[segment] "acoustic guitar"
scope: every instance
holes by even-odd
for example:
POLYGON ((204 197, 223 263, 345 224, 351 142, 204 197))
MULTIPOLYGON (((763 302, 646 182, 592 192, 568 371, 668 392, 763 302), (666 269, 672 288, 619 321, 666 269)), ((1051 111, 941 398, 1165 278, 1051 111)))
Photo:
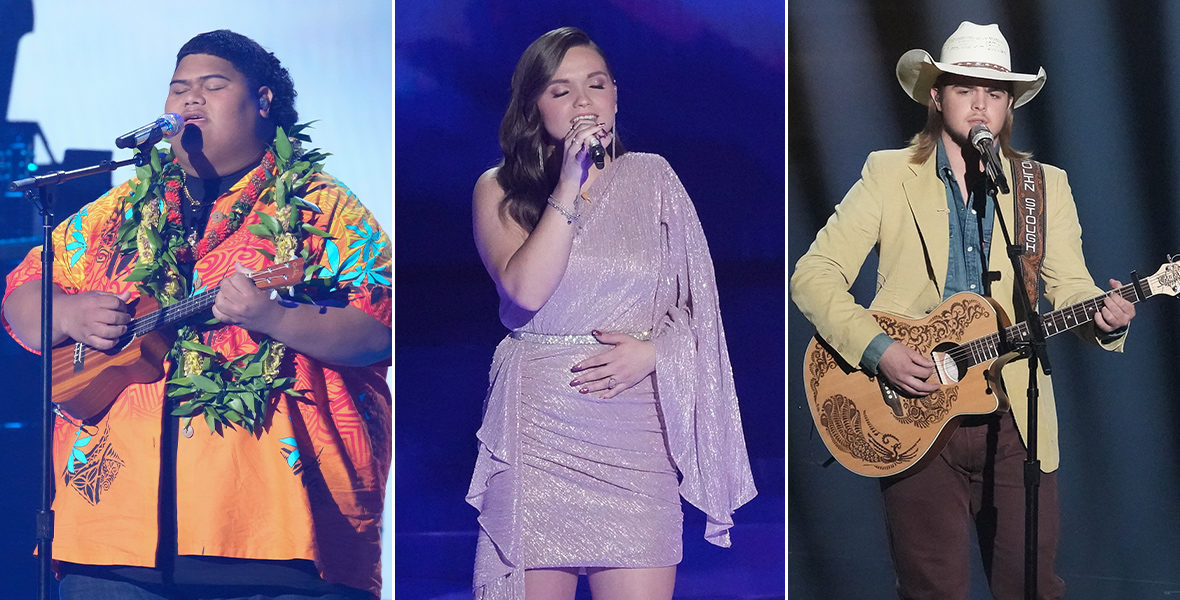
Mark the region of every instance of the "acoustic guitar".
MULTIPOLYGON (((862 476, 881 477, 900 474, 938 455, 964 415, 988 414, 1008 406, 998 374, 1004 365, 1019 356, 1012 344, 1030 339, 1028 323, 1010 326, 1004 313, 992 300, 968 292, 951 296, 924 318, 914 320, 884 312, 870 311, 887 335, 933 359, 939 389, 928 396, 910 397, 901 394, 882 379, 850 366, 818 335, 807 347, 804 362, 804 383, 811 413, 819 434, 833 457, 848 469, 862 476)), ((1161 294, 1176 296, 1180 291, 1180 258, 1172 257, 1153 276, 1136 280, 1113 291, 1133 303, 1161 294)), ((1101 309, 1106 294, 1041 315, 1047 338, 1092 322, 1094 313, 1101 309)))
MULTIPOLYGON (((106 409, 130 383, 153 383, 164 376, 163 361, 175 341, 175 329, 164 327, 203 311, 213 305, 221 286, 217 286, 161 308, 154 299, 142 295, 130 304, 134 311, 134 317, 127 325, 127 331, 109 351, 98 350, 79 342, 67 343, 52 350, 53 401, 68 415, 81 420, 89 419, 106 409)), ((297 259, 251 273, 250 278, 259 289, 265 290, 299 284, 303 277, 303 258, 297 259)))

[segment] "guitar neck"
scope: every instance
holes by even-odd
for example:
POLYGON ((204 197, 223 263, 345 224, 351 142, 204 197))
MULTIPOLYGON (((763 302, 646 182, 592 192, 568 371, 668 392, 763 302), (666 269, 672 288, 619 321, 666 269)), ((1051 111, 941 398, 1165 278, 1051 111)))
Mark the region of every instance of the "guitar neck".
MULTIPOLYGON (((1046 337, 1050 337, 1073 329, 1091 322, 1095 313, 1103 307, 1105 300, 1109 294, 1105 294, 1041 315, 1046 337)), ((1146 277, 1138 281, 1138 288, 1144 294, 1141 298, 1134 284, 1128 284, 1111 291, 1134 304, 1153 296, 1146 277)), ((1014 339, 1021 341, 1027 340, 1030 334, 1027 322, 1023 322, 1007 328, 1006 332, 1014 339)))
MULTIPOLYGON (((220 289, 219 285, 178 301, 136 318, 129 322, 127 331, 120 340, 120 347, 133 339, 196 314, 212 306, 220 289)), ((293 285, 301 281, 304 261, 301 257, 252 273, 249 278, 259 289, 266 290, 293 285)))
POLYGON ((124 337, 132 338, 144 335, 154 330, 187 318, 212 306, 221 287, 217 286, 169 305, 137 318, 129 322, 127 331, 124 337))
MULTIPOLYGON (((1094 314, 1101 309, 1108 294, 1104 294, 1039 316, 1044 328, 1046 338, 1077 328, 1093 321, 1094 314)), ((996 333, 963 344, 969 351, 971 365, 980 364, 1000 356, 1002 348, 1001 340, 1006 340, 1009 344, 1027 341, 1031 339, 1030 325, 1026 321, 1003 329, 1003 335, 996 333)), ((1111 291, 1134 304, 1154 295, 1149 284, 1149 278, 1142 278, 1137 281, 1138 285, 1128 284, 1111 291)))

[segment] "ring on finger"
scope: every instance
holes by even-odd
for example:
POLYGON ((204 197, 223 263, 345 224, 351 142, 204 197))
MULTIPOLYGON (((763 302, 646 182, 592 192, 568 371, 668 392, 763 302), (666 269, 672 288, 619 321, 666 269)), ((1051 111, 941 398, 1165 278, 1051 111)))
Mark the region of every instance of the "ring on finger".
POLYGON ((610 377, 608 380, 608 386, 607 384, 608 389, 613 389, 617 386, 618 382, 617 381, 614 377, 610 377))

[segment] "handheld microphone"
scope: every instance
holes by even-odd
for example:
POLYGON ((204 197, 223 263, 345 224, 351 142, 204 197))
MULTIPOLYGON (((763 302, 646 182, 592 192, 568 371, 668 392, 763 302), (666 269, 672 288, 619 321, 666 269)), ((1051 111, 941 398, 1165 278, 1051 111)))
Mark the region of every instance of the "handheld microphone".
POLYGON ((150 124, 145 125, 117 138, 115 144, 117 148, 133 148, 144 145, 152 146, 165 138, 171 138, 182 130, 183 120, 177 113, 165 113, 150 124))
POLYGON ((986 174, 1001 193, 1009 193, 1009 188, 1002 169, 1002 165, 994 149, 994 137, 985 124, 980 123, 970 128, 969 141, 979 152, 984 162, 986 174))
POLYGON ((588 150, 593 160, 596 167, 600 170, 604 169, 605 151, 600 141, 597 137, 591 136, 588 145, 588 150))

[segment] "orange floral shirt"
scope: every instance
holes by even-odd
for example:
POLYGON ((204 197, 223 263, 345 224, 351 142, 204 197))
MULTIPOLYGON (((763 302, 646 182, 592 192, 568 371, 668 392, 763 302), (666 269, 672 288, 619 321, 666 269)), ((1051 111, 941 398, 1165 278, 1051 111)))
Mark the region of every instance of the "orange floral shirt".
MULTIPOLYGON (((212 434, 200 417, 192 420, 193 435, 176 440, 177 541, 179 554, 274 560, 312 559, 325 580, 380 594, 380 532, 385 490, 391 459, 391 396, 385 377, 391 361, 350 369, 326 364, 288 349, 282 375, 294 375, 304 398, 279 396, 262 432, 254 436, 239 428, 212 434)), ((129 385, 97 423, 73 423, 57 418, 53 443, 56 480, 54 559, 97 565, 154 566, 157 546, 161 464, 162 421, 167 402, 164 381, 129 385)), ((303 211, 304 221, 330 234, 332 239, 306 235, 311 261, 323 267, 347 293, 349 303, 389 328, 392 322, 391 243, 369 211, 337 180, 321 173, 303 196, 322 212, 303 211)), ((135 265, 136 255, 120 255, 116 246, 118 228, 126 217, 134 179, 108 192, 59 225, 54 232, 54 282, 69 294, 93 290, 140 295, 133 283, 123 280, 135 265)), ((273 244, 250 233, 247 225, 260 223, 259 212, 274 214, 275 205, 258 202, 237 231, 194 265, 194 290, 215 287, 237 261, 253 271, 273 264, 257 248, 273 253, 273 244)), ((235 326, 221 325, 204 334, 204 342, 228 358, 255 352, 257 335, 235 326)), ((5 296, 24 283, 41 279, 41 252, 38 246, 8 276, 5 296)), ((244 178, 217 200, 212 210, 228 214, 248 181, 244 178)))

